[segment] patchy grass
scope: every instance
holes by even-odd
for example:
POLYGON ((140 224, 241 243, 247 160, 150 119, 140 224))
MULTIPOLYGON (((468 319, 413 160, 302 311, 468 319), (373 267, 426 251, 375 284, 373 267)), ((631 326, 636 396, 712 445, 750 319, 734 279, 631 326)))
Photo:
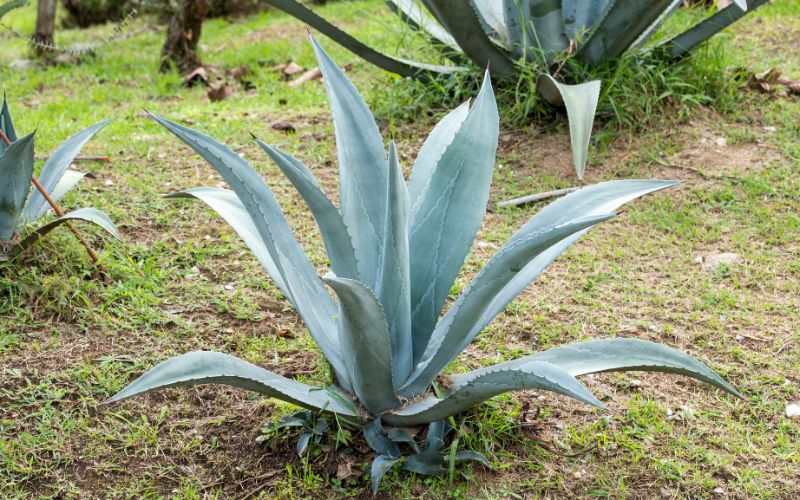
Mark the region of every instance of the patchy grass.
MULTIPOLYGON (((110 213, 122 230, 126 245, 105 241, 86 228, 94 247, 101 248, 109 283, 98 280, 82 249, 67 231, 59 231, 17 261, 0 264, 0 489, 2 497, 107 496, 246 497, 369 496, 367 446, 359 439, 335 448, 331 440, 307 458, 296 457, 291 434, 257 442, 265 427, 293 408, 243 391, 207 386, 162 392, 114 406, 100 404, 151 365, 171 355, 202 348, 230 352, 279 373, 307 380, 325 380, 327 369, 300 321, 233 232, 201 204, 161 199, 168 191, 221 182, 208 166, 143 115, 143 107, 194 126, 232 145, 262 172, 278 196, 297 235, 322 271, 326 265, 322 243, 298 196, 249 139, 248 130, 306 160, 331 193, 336 189, 335 149, 323 89, 317 82, 290 89, 268 68, 291 59, 307 67, 314 63, 303 26, 273 11, 243 19, 208 21, 202 38, 204 61, 226 68, 249 67, 255 91, 238 87, 231 99, 211 104, 202 88, 183 88, 178 76, 155 73, 162 33, 149 31, 108 48, 79 66, 11 70, 7 64, 26 55, 24 44, 5 35, 0 73, 19 131, 37 129, 38 152, 48 151, 74 131, 111 116, 118 119, 85 148, 87 154, 110 154, 113 162, 79 164, 96 176, 66 198, 65 206, 93 204, 110 213), (297 133, 284 134, 270 127, 278 121, 291 121, 297 133)), ((719 97, 710 86, 705 99, 693 98, 671 118, 651 100, 649 127, 626 126, 602 135, 587 171, 587 182, 626 177, 679 178, 683 185, 628 206, 621 217, 592 231, 491 324, 451 370, 460 371, 579 339, 629 335, 664 342, 705 360, 747 395, 743 402, 679 377, 635 373, 586 377, 585 382, 611 409, 601 413, 560 397, 526 391, 496 398, 457 419, 460 441, 490 457, 494 470, 468 465, 453 477, 424 478, 403 474, 389 475, 381 491, 388 496, 461 497, 793 497, 800 469, 800 422, 783 416, 785 404, 800 401, 800 163, 799 102, 739 92, 719 97), (695 260, 724 252, 738 253, 740 261, 706 272, 695 260)), ((506 115, 491 200, 495 201, 574 183, 565 126, 512 126, 506 115)), ((790 42, 799 39, 796 4, 786 0, 762 8, 721 38, 728 48, 713 48, 718 68, 782 69, 787 75, 800 78, 800 58, 790 42)), ((407 111, 418 87, 382 74, 332 44, 326 44, 375 106, 386 133, 397 138, 405 168, 438 115, 407 111)), ((415 43, 377 1, 334 2, 322 9, 358 35, 387 49, 418 55, 415 43)), ((524 207, 490 212, 454 292, 463 288, 481 265, 539 207, 524 207)), ((84 32, 66 31, 58 35, 63 44, 105 34, 109 26, 84 32)), ((21 31, 33 27, 31 10, 7 18, 21 31)), ((679 71, 703 67, 697 60, 679 71)))

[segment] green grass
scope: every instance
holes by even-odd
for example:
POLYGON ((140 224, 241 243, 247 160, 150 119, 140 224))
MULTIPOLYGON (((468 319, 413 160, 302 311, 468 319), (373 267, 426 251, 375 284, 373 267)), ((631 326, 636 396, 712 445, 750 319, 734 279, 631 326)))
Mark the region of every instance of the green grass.
MULTIPOLYGON (((145 116, 142 107, 189 124, 233 146, 264 174, 314 263, 325 268, 324 248, 297 195, 249 138, 249 131, 305 160, 332 193, 336 189, 335 148, 324 90, 318 82, 290 89, 268 68, 291 59, 308 68, 315 63, 302 26, 283 15, 269 12, 233 21, 213 20, 203 25, 203 60, 229 70, 246 64, 257 89, 249 92, 232 82, 237 93, 223 102, 210 103, 203 88, 183 88, 178 75, 156 73, 162 32, 149 31, 109 47, 78 66, 12 70, 7 63, 27 56, 25 44, 4 34, 0 74, 19 131, 37 130, 37 152, 46 152, 78 130, 110 116, 117 119, 84 149, 86 154, 109 154, 113 162, 78 164, 96 176, 65 198, 65 208, 93 205, 106 211, 118 224, 127 243, 120 245, 81 225, 95 248, 100 249, 110 282, 99 280, 82 248, 68 231, 58 230, 20 259, 0 266, 0 497, 271 497, 369 496, 368 455, 360 437, 337 449, 331 435, 310 461, 296 456, 291 432, 258 444, 263 428, 293 410, 288 405, 234 389, 206 387, 166 391, 112 407, 100 404, 149 367, 171 355, 202 348, 228 352, 285 375, 307 380, 325 380, 328 371, 299 319, 232 231, 201 204, 161 198, 170 191, 221 182, 208 166, 145 116), (270 128, 277 121, 292 121, 298 132, 288 135, 270 128), (337 465, 350 462, 356 475, 337 479, 337 465)), ((526 391, 494 399, 457 419, 461 442, 491 458, 493 470, 470 464, 451 477, 426 478, 396 473, 388 475, 380 493, 400 497, 712 497, 716 488, 731 497, 790 498, 800 471, 800 421, 783 417, 785 404, 800 402, 800 196, 800 144, 798 99, 774 99, 740 90, 737 81, 725 81, 738 66, 758 72, 777 66, 792 78, 800 78, 800 58, 786 44, 799 38, 796 3, 785 0, 764 7, 681 66, 640 70, 624 66, 605 83, 604 115, 587 170, 587 182, 626 177, 661 177, 682 179, 682 186, 628 206, 622 216, 590 233, 492 323, 451 370, 461 371, 578 339, 627 336, 657 340, 703 358, 747 396, 743 402, 678 377, 634 373, 583 379, 611 410, 600 413, 560 397, 526 391), (741 262, 706 273, 694 258, 720 252, 738 252, 741 262)), ((542 129, 533 104, 505 102, 492 201, 575 184, 563 120, 542 129)), ((438 90, 383 74, 331 43, 322 41, 372 104, 386 135, 397 139, 403 165, 408 169, 421 141, 442 112, 475 91, 469 82, 454 82, 438 90)), ((319 9, 360 37, 390 52, 423 59, 432 55, 375 0, 331 3, 319 9)), ((539 207, 523 207, 490 213, 453 293, 463 289, 480 266, 539 207)), ((61 44, 103 37, 111 26, 58 33, 61 44)), ((29 33, 34 23, 31 7, 5 18, 18 30, 29 33)))

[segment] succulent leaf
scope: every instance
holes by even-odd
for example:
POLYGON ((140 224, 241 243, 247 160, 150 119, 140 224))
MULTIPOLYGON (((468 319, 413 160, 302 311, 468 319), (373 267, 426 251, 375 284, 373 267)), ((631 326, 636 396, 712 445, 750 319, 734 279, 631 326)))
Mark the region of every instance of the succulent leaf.
MULTIPOLYGON (((113 120, 106 120, 83 130, 75 134, 60 144, 47 160, 39 176, 38 180, 49 194, 53 192, 68 168, 83 147, 95 134, 113 120)), ((24 209, 22 216, 22 223, 26 224, 34 221, 41 217, 50 207, 41 193, 34 189, 24 209)))
POLYGON ((207 351, 196 351, 168 359, 155 366, 111 398, 108 402, 118 402, 139 395, 165 388, 203 384, 223 384, 257 392, 313 410, 321 410, 360 420, 357 410, 344 404, 337 398, 331 397, 328 392, 281 376, 240 359, 223 353, 207 351))
POLYGON ((398 458, 402 455, 396 442, 392 440, 382 426, 380 417, 376 417, 364 426, 364 437, 370 447, 379 454, 393 458, 398 458))
POLYGON ((461 48, 449 33, 434 19, 430 16, 413 0, 387 0, 387 4, 407 23, 415 29, 422 30, 426 32, 436 44, 444 45, 457 52, 462 52, 461 48))
POLYGON ((585 40, 589 32, 604 18, 608 11, 616 0, 561 0, 564 26, 566 34, 570 40, 585 40))
POLYGON ((92 223, 101 228, 119 240, 121 239, 119 232, 109 217, 104 212, 92 207, 87 207, 72 211, 41 226, 28 235, 12 248, 12 255, 18 254, 33 244, 52 230, 69 221, 76 220, 84 221, 92 223))
MULTIPOLYGON (((12 143, 16 141, 17 137, 11 116, 7 100, 4 93, 3 98, 2 108, 0 108, 0 129, 5 133, 7 137, 12 143)), ((3 150, 7 147, 3 141, 1 149, 0 150, 3 150)))
POLYGON ((487 72, 481 90, 469 114, 443 153, 412 209, 409 240, 411 265, 411 290, 412 328, 415 363, 422 354, 452 285, 474 240, 485 213, 495 158, 499 128, 499 119, 492 89, 487 72))
POLYGON ((389 152, 389 161, 388 198, 383 253, 380 265, 382 272, 377 289, 379 302, 383 305, 388 325, 392 351, 393 371, 394 379, 398 386, 408 377, 412 367, 413 356, 411 325, 409 243, 408 239, 409 197, 398 160, 398 156, 395 144, 391 142, 389 152))
POLYGON ((447 147, 451 144, 456 134, 461 128, 469 113, 470 108, 468 100, 446 115, 433 129, 424 142, 418 153, 410 174, 408 185, 409 198, 412 205, 416 204, 419 197, 430 180, 447 147))
POLYGON ((539 50, 541 54, 544 54, 549 62, 557 54, 569 48, 569 40, 565 33, 561 1, 545 0, 521 0, 523 5, 528 4, 530 22, 525 25, 527 33, 526 35, 532 47, 539 50))
POLYGON ((373 495, 376 495, 378 491, 384 475, 403 460, 400 458, 394 458, 384 455, 379 455, 372 462, 370 475, 373 495))
POLYGON ((16 230, 25 202, 30 190, 34 166, 34 134, 32 133, 11 143, 4 151, 0 150, 0 178, 4 184, 0 188, 0 241, 9 241, 16 230))
POLYGON ((223 176, 249 213, 285 285, 291 301, 303 319, 315 341, 332 365, 339 381, 346 388, 350 386, 346 375, 347 369, 343 361, 334 323, 335 307, 332 299, 318 278, 315 269, 294 236, 273 194, 260 175, 236 153, 226 146, 205 135, 151 113, 154 119, 192 148, 223 176))
POLYGON ((557 365, 572 375, 577 376, 593 373, 613 371, 651 371, 681 374, 703 381, 741 398, 743 397, 736 389, 702 363, 672 348, 645 340, 635 339, 608 339, 582 342, 558 347, 497 366, 514 366, 532 361, 545 361, 557 365))
POLYGON ((388 163, 380 133, 371 113, 355 87, 317 42, 311 38, 328 95, 334 124, 338 154, 340 182, 340 208, 345 223, 350 231, 359 267, 359 279, 375 292, 382 272, 379 260, 384 251, 388 192, 388 163))
POLYGON ((291 300, 291 296, 276 265, 273 260, 250 215, 234 191, 221 188, 201 187, 173 193, 165 197, 170 198, 194 198, 203 202, 220 215, 234 230, 240 236, 262 266, 285 296, 291 300))
POLYGON ((67 170, 57 184, 53 190, 49 192, 50 196, 54 201, 58 202, 84 178, 87 177, 88 174, 71 170, 67 170))
POLYGON ((322 279, 333 289, 339 300, 338 328, 343 356, 355 394, 366 409, 374 415, 400 404, 394 392, 392 361, 392 353, 387 322, 382 305, 367 286, 357 281, 328 275, 322 279))
POLYGON ((402 396, 411 397, 424 391, 439 373, 464 350, 488 323, 508 303, 496 304, 498 294, 524 270, 527 264, 565 239, 613 216, 612 214, 601 214, 596 216, 581 217, 556 223, 550 226, 531 228, 522 236, 513 238, 493 257, 438 323, 419 363, 401 391, 402 396), (496 310, 493 316, 487 317, 486 312, 496 310))
POLYGON ((339 211, 331 201, 307 166, 287 153, 269 145, 260 140, 255 140, 279 167, 301 195, 314 216, 323 239, 333 272, 340 277, 356 279, 358 275, 355 253, 349 231, 339 211))
POLYGON ((569 372, 550 362, 534 360, 528 363, 518 364, 508 367, 499 365, 481 369, 454 376, 452 388, 440 399, 434 396, 430 396, 422 400, 384 414, 382 419, 388 424, 400 426, 418 425, 442 419, 462 412, 481 402, 501 393, 523 389, 535 389, 546 390, 566 395, 603 409, 602 403, 593 396, 569 372))
POLYGON ((547 74, 541 74, 537 81, 537 89, 545 96, 557 94, 566 108, 568 116, 574 168, 579 179, 583 179, 588 155, 588 148, 592 130, 594 118, 601 87, 601 82, 597 80, 575 85, 570 85, 558 82, 551 76, 547 74))
POLYGON ((482 69, 489 68, 494 76, 502 79, 512 77, 515 73, 513 63, 509 56, 485 33, 480 15, 469 0, 424 0, 424 4, 433 15, 452 36, 467 56, 482 69))

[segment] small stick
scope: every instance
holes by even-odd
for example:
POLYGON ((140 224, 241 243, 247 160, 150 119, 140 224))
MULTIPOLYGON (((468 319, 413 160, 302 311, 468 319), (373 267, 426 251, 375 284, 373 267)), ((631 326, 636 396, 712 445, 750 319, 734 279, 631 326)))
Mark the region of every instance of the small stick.
POLYGON ((498 203, 496 207, 502 208, 522 205, 568 194, 579 189, 579 187, 569 187, 571 188, 566 188, 529 195, 504 201, 498 203))
MULTIPOLYGON (((79 155, 74 158, 74 161, 94 161, 103 162, 107 163, 110 162, 110 157, 105 155, 98 155, 100 156, 92 155, 79 155)), ((51 157, 48 155, 36 154, 34 158, 37 160, 47 160, 51 157)))
MULTIPOLYGON (((32 181, 35 186, 59 217, 64 216, 63 210, 59 207, 39 181, 36 176, 32 176, 32 181)), ((90 247, 88 243, 78 231, 71 223, 70 221, 66 221, 65 224, 74 234, 85 248, 95 264, 98 264, 99 258, 93 249, 90 247)), ((10 146, 11 142, 5 133, 0 128, 0 136, 5 143, 10 146)))

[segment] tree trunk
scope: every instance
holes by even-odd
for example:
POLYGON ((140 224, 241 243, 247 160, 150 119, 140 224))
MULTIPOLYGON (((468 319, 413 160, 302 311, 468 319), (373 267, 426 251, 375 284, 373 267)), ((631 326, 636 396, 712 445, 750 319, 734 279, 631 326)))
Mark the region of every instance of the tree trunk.
POLYGON ((32 37, 33 41, 36 43, 35 50, 36 55, 41 55, 48 50, 41 45, 52 46, 54 42, 54 37, 56 10, 56 0, 38 0, 37 7, 37 14, 35 31, 32 37))
POLYGON ((201 34, 202 23, 208 12, 208 0, 179 0, 177 8, 170 19, 165 42, 163 46, 160 71, 168 71, 174 64, 181 73, 189 72, 202 64, 196 52, 201 34))

